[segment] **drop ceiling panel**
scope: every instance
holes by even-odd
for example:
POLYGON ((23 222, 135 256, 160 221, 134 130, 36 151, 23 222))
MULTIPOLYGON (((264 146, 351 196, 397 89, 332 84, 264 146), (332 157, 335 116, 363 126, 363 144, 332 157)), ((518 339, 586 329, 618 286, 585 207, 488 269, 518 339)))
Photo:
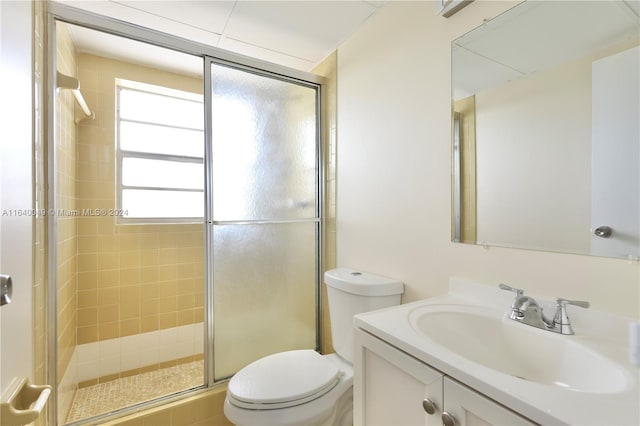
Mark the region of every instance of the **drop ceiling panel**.
POLYGON ((355 0, 319 1, 315 0, 279 1, 183 0, 54 0, 68 5, 179 37, 304 71, 308 71, 333 51, 368 18, 387 2, 383 1, 361 1, 355 0))
POLYGON ((123 4, 112 1, 75 1, 59 1, 62 3, 91 12, 159 31, 212 46, 217 46, 220 39, 220 35, 215 33, 203 30, 194 26, 187 25, 176 21, 127 6, 123 4))
POLYGON ((180 1, 173 0, 166 1, 138 1, 112 0, 115 2, 127 6, 194 27, 207 31, 222 34, 228 19, 232 12, 234 7, 235 1, 180 1))
POLYGON ((579 2, 563 1, 544 1, 521 4, 507 14, 496 17, 480 37, 475 30, 468 39, 463 37, 457 44, 480 55, 525 73, 535 72, 571 58, 577 58, 607 45, 631 32, 637 31, 637 18, 623 3, 603 1, 583 1, 579 2), (515 34, 523 34, 518 38, 515 34))
POLYGON ((462 99, 485 89, 503 84, 508 81, 514 80, 522 76, 522 74, 510 68, 504 66, 496 62, 478 55, 459 46, 454 46, 453 50, 453 54, 455 66, 452 70, 452 79, 454 100, 462 99))
POLYGON ((236 6, 225 31, 226 36, 242 42, 276 51, 313 62, 321 60, 356 28, 377 10, 375 6, 361 1, 262 1, 240 1, 236 6))

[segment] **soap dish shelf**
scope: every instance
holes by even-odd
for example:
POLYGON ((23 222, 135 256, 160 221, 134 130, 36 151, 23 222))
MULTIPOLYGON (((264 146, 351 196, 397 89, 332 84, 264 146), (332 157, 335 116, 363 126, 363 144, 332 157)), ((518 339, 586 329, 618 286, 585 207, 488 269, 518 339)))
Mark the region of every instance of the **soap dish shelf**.
POLYGON ((29 424, 38 418, 43 410, 51 392, 51 386, 47 385, 36 385, 30 384, 28 378, 22 378, 18 379, 14 379, 4 394, 0 403, 0 415, 2 426, 16 426, 29 424))

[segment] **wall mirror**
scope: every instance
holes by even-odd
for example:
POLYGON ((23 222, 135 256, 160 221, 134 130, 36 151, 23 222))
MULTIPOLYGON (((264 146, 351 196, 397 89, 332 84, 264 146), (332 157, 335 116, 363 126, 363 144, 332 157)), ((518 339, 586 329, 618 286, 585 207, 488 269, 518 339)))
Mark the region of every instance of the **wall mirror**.
POLYGON ((640 258, 640 1, 533 1, 529 0, 516 6, 452 42, 453 151, 452 238, 455 242, 632 259, 640 258))

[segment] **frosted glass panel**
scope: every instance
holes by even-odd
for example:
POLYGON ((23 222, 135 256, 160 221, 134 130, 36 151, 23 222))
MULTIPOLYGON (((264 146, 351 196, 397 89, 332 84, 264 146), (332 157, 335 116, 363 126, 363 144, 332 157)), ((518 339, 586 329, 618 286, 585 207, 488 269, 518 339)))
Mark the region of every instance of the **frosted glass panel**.
POLYGON ((213 229, 214 360, 215 380, 228 377, 255 360, 272 353, 297 349, 315 349, 317 345, 317 310, 319 209, 318 188, 319 180, 316 111, 318 89, 223 66, 212 64, 212 174, 213 218, 217 223, 213 229), (261 223, 231 223, 260 219, 261 223))
POLYGON ((212 69, 212 128, 213 191, 215 198, 213 218, 219 221, 232 220, 299 219, 315 217, 317 200, 316 89, 213 64, 212 69))
POLYGON ((214 227, 214 272, 215 352, 215 380, 228 377, 249 363, 266 355, 280 351, 298 349, 316 349, 316 223, 295 223, 291 224, 250 225, 227 225, 214 227))

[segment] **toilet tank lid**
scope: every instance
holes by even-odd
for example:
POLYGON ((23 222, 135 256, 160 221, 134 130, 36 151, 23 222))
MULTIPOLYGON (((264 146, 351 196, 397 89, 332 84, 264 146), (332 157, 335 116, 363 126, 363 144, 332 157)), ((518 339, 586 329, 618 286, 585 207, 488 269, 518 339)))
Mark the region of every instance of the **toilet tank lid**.
POLYGON ((385 296, 402 294, 404 290, 404 286, 402 282, 386 277, 365 272, 347 268, 337 268, 325 272, 324 276, 326 285, 347 292, 358 295, 367 296, 385 296))

